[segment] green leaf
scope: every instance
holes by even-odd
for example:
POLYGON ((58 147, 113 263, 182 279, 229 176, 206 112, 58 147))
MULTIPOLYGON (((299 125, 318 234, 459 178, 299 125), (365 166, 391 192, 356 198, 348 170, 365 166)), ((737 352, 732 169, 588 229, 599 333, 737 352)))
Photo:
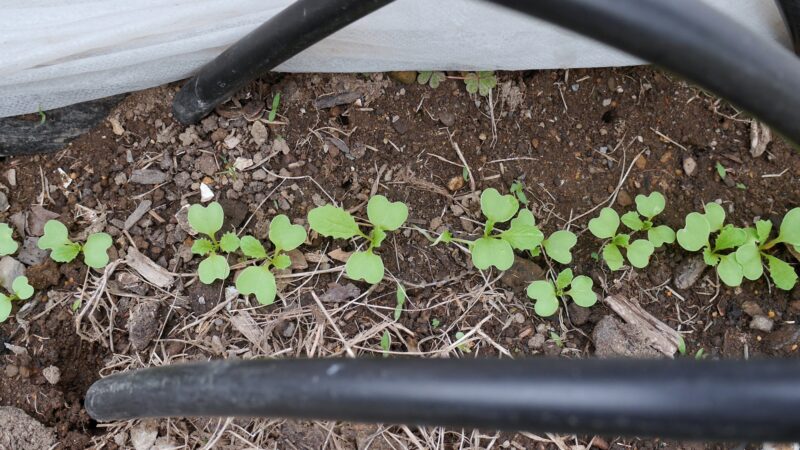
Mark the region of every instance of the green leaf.
POLYGON ((716 266, 719 262, 720 256, 712 252, 708 247, 703 247, 703 256, 704 262, 708 265, 712 266, 716 266))
POLYGON ((478 93, 482 96, 487 96, 490 90, 496 86, 496 78, 493 72, 489 71, 480 71, 476 73, 472 72, 468 73, 464 79, 467 92, 474 94, 474 93, 478 93))
POLYGON ((520 250, 532 250, 540 245, 544 238, 543 234, 535 224, 535 219, 531 211, 523 208, 512 221, 509 229, 499 234, 499 237, 510 243, 513 248, 520 250))
POLYGON ((276 267, 275 268, 280 270, 289 268, 291 265, 291 259, 288 255, 284 254, 279 254, 272 260, 272 264, 276 267))
POLYGON ((273 303, 276 296, 277 290, 276 283, 274 275, 265 268, 260 266, 251 266, 244 269, 237 277, 235 283, 236 288, 241 294, 248 295, 254 294, 258 302, 263 305, 269 305, 273 303))
POLYGON ((710 202, 705 205, 705 217, 708 223, 710 228, 710 232, 714 232, 720 230, 723 226, 726 215, 723 207, 718 204, 714 202, 710 202))
POLYGON ((398 288, 396 292, 396 304, 393 315, 395 321, 399 320, 405 303, 407 298, 407 295, 404 287, 398 283, 398 288))
POLYGON ((716 170, 721 179, 723 180, 726 178, 727 174, 727 170, 721 163, 717 162, 716 161, 715 168, 716 170))
POLYGON ((662 212, 665 207, 665 200, 663 195, 659 192, 652 192, 649 196, 639 195, 635 196, 635 201, 637 210, 641 215, 649 219, 651 219, 662 212))
POLYGON ((451 232, 448 230, 446 230, 440 234, 432 243, 431 246, 434 246, 441 242, 446 244, 452 242, 453 237, 451 232))
POLYGON ((725 225, 720 232, 715 241, 714 251, 715 253, 721 250, 729 249, 737 247, 745 243, 747 239, 747 234, 745 230, 731 225, 725 225))
POLYGON ((433 72, 431 71, 420 71, 418 74, 417 78, 417 82, 422 85, 427 84, 430 79, 433 72))
POLYGON ((495 188, 490 188, 483 191, 480 198, 481 210, 486 218, 496 223, 502 223, 507 221, 514 217, 519 207, 519 201, 512 195, 501 195, 495 188))
POLYGON ((277 116, 281 96, 280 92, 277 92, 275 96, 273 97, 272 106, 269 112, 268 117, 268 121, 270 122, 274 122, 277 116))
POLYGON ((566 230, 559 230, 550 235, 549 238, 544 241, 542 245, 547 255, 554 260, 562 264, 569 264, 572 260, 571 250, 577 242, 577 238, 575 234, 566 230))
POLYGON ((356 280, 363 280, 370 284, 377 284, 384 278, 384 265, 380 257, 371 252, 358 251, 354 253, 349 257, 345 267, 346 273, 349 278, 356 280))
POLYGON ((308 219, 310 228, 322 235, 328 237, 347 239, 361 234, 360 230, 354 218, 346 210, 330 205, 325 205, 311 210, 308 215, 308 219))
POLYGON ((531 283, 527 288, 526 293, 529 298, 535 300, 534 309, 535 313, 542 317, 548 317, 553 315, 558 309, 559 303, 555 293, 554 285, 551 282, 539 280, 531 283))
POLYGON ((217 202, 212 202, 206 208, 200 204, 194 204, 190 206, 188 213, 188 220, 191 227, 196 231, 211 237, 222 228, 224 217, 223 207, 217 202))
POLYGON ((571 269, 567 268, 559 273, 556 280, 556 290, 560 291, 566 288, 572 282, 574 277, 571 269))
POLYGON ((768 270, 773 281, 778 288, 784 290, 791 290, 797 281, 798 277, 791 265, 777 258, 770 255, 764 255, 768 263, 768 270))
POLYGON ((95 269, 100 269, 106 266, 109 261, 109 257, 107 253, 108 248, 112 245, 113 241, 112 237, 106 233, 96 233, 89 235, 83 247, 84 261, 86 265, 95 269))
POLYGON ((18 276, 13 280, 12 285, 12 290, 17 298, 23 300, 29 299, 33 295, 34 291, 33 287, 29 283, 27 277, 23 276, 18 276))
POLYGON ((476 240, 473 244, 471 250, 472 260, 475 267, 481 270, 485 270, 494 265, 498 270, 504 271, 508 269, 513 265, 514 259, 514 254, 510 243, 504 240, 491 237, 486 237, 476 240))
MULTIPOLYGON (((384 330, 380 342, 380 346, 383 351, 386 352, 390 351, 391 347, 391 336, 388 330, 384 330)), ((388 353, 384 353, 383 357, 388 357, 388 353)))
POLYGON ((382 243, 385 239, 387 235, 385 231, 380 228, 373 228, 370 233, 370 240, 374 248, 380 247, 382 243))
POLYGON ((240 239, 240 247, 243 254, 249 258, 264 259, 268 256, 265 249, 258 239, 250 235, 246 235, 240 239))
POLYGON ((13 254, 18 248, 18 244, 13 238, 13 230, 8 225, 4 223, 0 223, 0 256, 3 256, 13 254))
POLYGON ((10 300, 6 295, 0 294, 0 323, 4 322, 9 316, 12 310, 12 304, 10 300))
POLYGON ((671 244, 675 242, 675 232, 669 227, 665 225, 659 225, 648 230, 647 234, 648 238, 655 248, 660 248, 664 243, 671 244))
POLYGON ((743 276, 747 279, 753 281, 759 279, 763 273, 763 267, 761 261, 761 256, 758 248, 755 243, 748 243, 738 248, 735 253, 736 257, 736 261, 742 266, 743 276))
POLYGON ((417 78, 417 82, 423 85, 427 83, 431 88, 437 88, 440 84, 440 83, 446 79, 446 77, 444 73, 440 71, 423 71, 419 73, 417 78))
POLYGON ((707 216, 696 212, 693 212, 686 216, 685 227, 677 231, 676 236, 679 245, 686 250, 691 251, 697 251, 707 245, 711 229, 707 216))
POLYGON ((81 246, 76 243, 69 243, 67 244, 63 244, 59 246, 54 248, 51 252, 50 256, 53 261, 60 262, 64 263, 73 261, 78 254, 79 254, 81 250, 81 246))
POLYGON ((281 214, 272 219, 269 228, 269 239, 278 249, 289 251, 294 250, 305 242, 307 235, 305 228, 300 225, 292 224, 286 215, 281 214))
POLYGON ((769 237, 772 227, 772 222, 768 220, 760 220, 755 223, 756 233, 757 238, 759 243, 766 243, 769 237))
POLYGON ((211 254, 200 263, 198 267, 198 274, 201 282, 205 284, 211 284, 217 279, 222 280, 226 279, 230 273, 230 269, 227 261, 225 257, 220 255, 211 254))
POLYGON ((586 308, 593 306, 597 301, 597 294, 592 290, 593 282, 590 277, 583 275, 579 275, 572 281, 570 290, 566 291, 566 295, 570 296, 577 305, 586 308))
POLYGON ((800 206, 789 211, 784 217, 781 223, 777 241, 796 246, 800 246, 800 206))
POLYGON ((726 255, 720 256, 720 260, 717 266, 717 272, 721 280, 728 286, 735 287, 741 285, 743 277, 743 269, 736 259, 736 255, 733 253, 726 255))
POLYGON ((219 246, 221 250, 227 253, 231 253, 235 251, 239 248, 240 242, 238 236, 234 233, 229 231, 229 232, 224 233, 219 242, 219 246))
POLYGON ((684 339, 680 334, 678 337, 678 344, 677 348, 680 354, 685 356, 686 354, 686 343, 684 339))
POLYGON ((191 248, 191 254, 206 255, 214 250, 214 245, 209 239, 203 238, 195 240, 191 248))
POLYGON ((399 201, 395 202, 391 202, 385 197, 381 195, 377 195, 370 198, 367 207, 367 212, 370 223, 374 226, 387 231, 394 231, 401 227, 408 217, 408 208, 404 203, 399 201))
POLYGON ((38 240, 37 245, 40 249, 45 250, 49 249, 54 250, 57 248, 62 247, 68 244, 72 244, 69 238, 66 226, 61 222, 54 220, 49 220, 44 227, 44 234, 38 240))
POLYGON ((605 206, 600 212, 599 216, 590 220, 588 224, 588 228, 593 235, 601 239, 606 239, 615 236, 620 223, 620 219, 616 211, 605 206))
POLYGON ((634 211, 630 211, 622 215, 621 219, 622 223, 626 225, 630 229, 634 231, 641 231, 644 227, 644 222, 640 218, 638 213, 634 211))
POLYGON ((654 251, 654 246, 650 241, 643 239, 639 239, 630 244, 627 249, 627 257, 632 266, 640 269, 645 267, 649 264, 649 260, 654 251))
POLYGON ((629 246, 630 240, 630 235, 626 234, 617 234, 611 241, 611 243, 621 248, 625 248, 629 246))
POLYGON ((622 254, 617 246, 613 243, 609 243, 603 247, 602 255, 603 259, 611 270, 614 271, 619 270, 623 266, 624 260, 622 254))

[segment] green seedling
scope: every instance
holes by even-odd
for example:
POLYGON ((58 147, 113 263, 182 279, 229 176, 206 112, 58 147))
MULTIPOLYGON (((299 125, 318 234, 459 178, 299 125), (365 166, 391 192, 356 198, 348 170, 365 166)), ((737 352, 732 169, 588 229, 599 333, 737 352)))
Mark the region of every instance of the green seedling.
POLYGON ((355 280, 363 280, 371 284, 376 284, 384 278, 384 265, 380 256, 372 251, 380 246, 387 236, 386 231, 394 231, 400 228, 405 222, 408 216, 408 208, 403 202, 390 202, 385 196, 377 195, 370 198, 367 207, 368 219, 373 228, 368 235, 362 232, 352 215, 343 209, 332 205, 326 205, 312 209, 308 214, 309 228, 324 236, 340 239, 349 239, 355 237, 362 237, 368 241, 368 248, 364 251, 356 251, 347 260, 345 270, 348 277, 355 280))
POLYGON ((383 357, 389 357, 388 351, 389 352, 391 348, 391 336, 388 330, 384 330, 380 342, 380 346, 383 351, 383 357))
POLYGON ((527 207, 529 203, 529 201, 524 191, 524 186, 522 182, 518 181, 514 181, 511 185, 509 190, 521 203, 527 207))
POLYGON ((393 315, 395 321, 399 320, 403 310, 404 305, 407 299, 407 295, 406 291, 404 287, 398 283, 397 287, 398 287, 396 294, 396 304, 393 315))
POLYGON ((268 121, 270 122, 274 122, 277 116, 278 110, 280 103, 281 94, 278 91, 273 98, 272 104, 272 108, 270 110, 268 114, 268 121))
POLYGON ((431 321, 431 325, 433 329, 437 328, 441 325, 441 321, 437 318, 433 318, 431 321))
POLYGON ((473 94, 477 93, 482 96, 487 96, 492 88, 496 87, 497 81, 493 71, 479 71, 477 72, 471 72, 466 75, 464 79, 467 92, 473 94))
POLYGON ((12 283, 12 295, 8 296, 4 294, 0 293, 0 323, 4 322, 10 314, 12 309, 12 302, 16 300, 25 300, 30 298, 33 294, 34 290, 28 282, 27 276, 17 276, 12 283))
POLYGON ((211 284, 216 280, 224 280, 229 276, 230 268, 226 257, 219 253, 231 253, 239 249, 240 241, 236 234, 232 232, 226 232, 218 241, 216 234, 223 227, 224 215, 222 207, 218 202, 212 202, 206 207, 199 204, 191 205, 188 212, 188 220, 191 228, 207 237, 195 240, 191 248, 191 253, 206 257, 198 266, 198 274, 201 282, 205 284, 211 284))
POLYGON ((438 71, 423 71, 418 74, 417 78, 417 82, 422 85, 427 84, 432 88, 435 89, 440 85, 440 83, 446 79, 444 72, 438 71))
POLYGON ((13 229, 4 223, 0 223, 0 256, 10 255, 16 252, 19 246, 17 242, 13 238, 13 229))
MULTIPOLYGON (((456 347, 463 352, 466 353, 471 353, 471 347, 470 343, 466 342, 463 342, 456 347)), ((462 332, 460 331, 455 334, 456 341, 462 340, 466 335, 462 332)))
POLYGON ((527 289, 527 296, 535 301, 534 308, 535 313, 542 317, 548 317, 553 315, 558 310, 559 304, 559 298, 570 297, 578 306, 586 308, 593 306, 597 300, 597 296, 592 289, 593 285, 592 279, 586 276, 581 275, 574 277, 571 269, 566 269, 559 273, 554 283, 548 280, 538 280, 531 283, 527 289))
POLYGON ((44 235, 39 238, 37 245, 41 250, 51 250, 50 256, 53 261, 65 263, 73 261, 79 253, 83 253, 85 265, 95 269, 101 269, 109 263, 109 257, 107 251, 111 246, 113 241, 110 235, 106 233, 94 233, 89 235, 83 244, 71 241, 66 226, 61 222, 54 220, 49 220, 44 227, 44 235))
POLYGON ((246 295, 253 294, 261 305, 269 305, 273 303, 277 293, 277 283, 270 268, 285 269, 291 266, 291 259, 283 252, 294 250, 306 241, 307 235, 305 228, 299 225, 291 224, 289 218, 284 215, 278 215, 270 223, 268 237, 275 248, 270 256, 259 240, 249 235, 242 237, 239 243, 241 251, 246 257, 256 259, 261 264, 245 268, 236 278, 235 285, 239 292, 246 295))
POLYGON ((39 125, 42 125, 46 123, 47 119, 47 117, 45 113, 42 109, 41 105, 39 105, 38 109, 39 121, 39 125))
POLYGON ((618 233, 620 218, 616 211, 607 207, 602 209, 599 216, 590 220, 588 226, 591 233, 599 239, 609 239, 602 247, 601 254, 603 259, 612 271, 620 269, 624 263, 624 259, 621 249, 625 249, 627 258, 632 267, 643 268, 649 264, 649 260, 654 251, 655 247, 648 239, 638 239, 631 242, 631 234, 618 233))
POLYGON ((557 347, 562 348, 563 348, 564 345, 562 340, 560 336, 556 333, 552 331, 549 334, 550 339, 555 343, 557 347))
POLYGON ((720 179, 725 180, 725 179, 727 175, 727 170, 721 163, 717 162, 715 166, 716 171, 720 178, 720 179))

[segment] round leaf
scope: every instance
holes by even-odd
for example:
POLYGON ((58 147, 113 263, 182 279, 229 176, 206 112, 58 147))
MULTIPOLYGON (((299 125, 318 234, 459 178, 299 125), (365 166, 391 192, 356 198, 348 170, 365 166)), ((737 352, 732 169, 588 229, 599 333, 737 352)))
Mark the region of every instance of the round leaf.
POLYGON ((18 249, 18 244, 13 238, 13 231, 8 225, 4 223, 0 223, 0 256, 12 254, 18 249))
POLYGON ((617 246, 611 243, 609 243, 603 247, 602 256, 609 268, 613 271, 619 270, 623 266, 624 260, 622 254, 617 246))
POLYGON ((670 244, 674 243, 675 239, 675 232, 669 227, 665 225, 659 225, 648 230, 647 235, 648 235, 648 239, 656 248, 661 247, 664 243, 670 244))
POLYGON ((539 280, 540 281, 535 281, 529 285, 526 291, 528 297, 535 300, 534 309, 535 313, 542 317, 552 316, 558 309, 559 304, 555 292, 555 288, 551 282, 539 280))
POLYGON ((288 251, 293 250, 304 243, 307 237, 305 228, 300 225, 292 224, 287 216, 282 214, 277 216, 271 221, 269 229, 269 240, 278 248, 288 251))
POLYGON ((550 235, 548 239, 543 242, 543 247, 547 255, 554 260, 562 264, 569 264, 572 260, 571 250, 577 242, 577 238, 575 234, 566 230, 559 230, 550 235))
POLYGON ((592 279, 584 275, 579 275, 572 281, 570 290, 565 293, 570 296, 577 305, 585 308, 593 306, 597 301, 597 294, 592 290, 593 284, 592 279))
POLYGON ((752 281, 756 280, 762 276, 763 272, 763 267, 761 261, 761 256, 758 248, 755 243, 749 243, 738 248, 735 253, 736 261, 741 265, 744 277, 752 281))
POLYGON ((640 218, 638 213, 634 211, 630 211, 622 215, 621 219, 622 223, 626 225, 630 229, 634 231, 638 231, 644 229, 644 222, 640 218))
POLYGON ((276 283, 274 275, 263 267, 257 266, 251 266, 244 269, 237 277, 235 283, 236 288, 241 294, 248 295, 254 294, 258 302, 263 305, 269 305, 273 303, 276 296, 277 290, 276 283))
POLYGON ((12 285, 12 289, 16 297, 22 300, 29 299, 33 295, 34 291, 33 287, 29 283, 27 277, 23 276, 19 276, 14 279, 12 285))
POLYGON ((10 300, 6 295, 0 294, 0 323, 4 322, 10 314, 12 310, 12 304, 10 300))
POLYGON ((84 261, 86 265, 95 269, 100 269, 106 266, 109 261, 109 257, 107 253, 108 248, 112 245, 113 241, 111 236, 106 233, 94 233, 89 236, 83 246, 84 261))
POLYGON ((71 244, 66 226, 61 222, 54 220, 49 220, 44 227, 44 234, 38 240, 37 245, 39 248, 44 250, 49 249, 54 250, 58 247, 63 246, 67 244, 71 244))
POLYGON ((741 285, 743 277, 743 270, 741 265, 737 262, 735 254, 729 254, 720 257, 719 263, 717 266, 717 271, 720 278, 727 286, 735 287, 741 285))
POLYGON ((800 246, 800 206, 789 211, 784 217, 781 223, 778 239, 779 242, 783 242, 795 246, 800 246))
POLYGON ((201 282, 205 284, 211 284, 218 279, 223 280, 227 278, 231 270, 225 257, 220 255, 212 254, 205 258, 198 266, 198 274, 201 282))
POLYGON ((636 208, 639 213, 646 218, 651 219, 662 212, 665 207, 665 200, 663 195, 659 192, 652 192, 649 196, 639 195, 635 197, 636 208))
POLYGON ((721 229, 725 219, 725 212, 723 208, 718 204, 714 202, 711 202, 705 205, 705 216, 710 228, 710 232, 717 231, 721 229))
POLYGON ((511 195, 501 195, 495 188, 490 188, 483 191, 480 198, 481 208, 484 216, 488 219, 496 223, 501 223, 510 220, 516 213, 519 207, 518 199, 511 195))
POLYGON ((230 231, 223 234, 219 242, 219 248, 223 251, 227 253, 231 253, 235 251, 239 248, 240 244, 240 240, 236 234, 230 231))
POLYGON ((680 246, 686 250, 691 251, 697 251, 708 244, 708 239, 710 232, 710 225, 705 215, 695 212, 688 214, 686 220, 685 227, 676 233, 677 240, 680 246))
POLYGON ((645 267, 649 264, 649 260, 654 251, 654 246, 650 241, 643 239, 639 239, 630 244, 627 249, 627 257, 632 266, 640 269, 645 267))
POLYGON ((389 231, 394 231, 401 227, 408 217, 408 207, 402 202, 391 202, 385 197, 381 195, 377 195, 370 198, 367 207, 367 212, 370 223, 374 226, 389 231))
POLYGON ((513 249, 507 241, 500 239, 489 237, 484 237, 475 241, 471 249, 472 261, 476 268, 482 270, 486 270, 491 266, 495 266, 499 270, 503 271, 508 269, 513 265, 514 259, 513 249))
POLYGON ((217 202, 212 202, 206 208, 200 204, 191 205, 188 211, 188 220, 191 227, 196 231, 205 235, 212 236, 223 227, 224 214, 222 206, 217 202))
POLYGON ((347 212, 343 209, 330 205, 325 205, 311 210, 308 215, 308 221, 311 229, 324 236, 329 237, 346 239, 360 234, 360 230, 354 218, 347 212))
POLYGON ((509 230, 501 232, 499 236, 511 244, 515 249, 522 250, 532 250, 539 246, 544 238, 543 234, 535 224, 535 219, 531 211, 523 208, 512 221, 509 230))
POLYGON ((250 258, 263 259, 267 257, 267 254, 265 249, 258 239, 250 235, 246 235, 240 239, 240 246, 242 253, 246 256, 250 258))
POLYGON ((616 211, 607 207, 601 210, 599 216, 590 220, 588 224, 588 227, 591 233, 598 238, 605 239, 615 236, 620 223, 620 219, 616 211))
POLYGON ((377 284, 384 278, 384 265, 380 257, 371 252, 366 252, 360 251, 354 253, 349 257, 345 267, 346 273, 349 278, 356 280, 363 280, 371 284, 377 284))
POLYGON ((768 270, 773 281, 778 288, 784 290, 791 290, 797 282, 798 277, 791 265, 779 259, 769 255, 764 256, 766 257, 768 264, 768 270))

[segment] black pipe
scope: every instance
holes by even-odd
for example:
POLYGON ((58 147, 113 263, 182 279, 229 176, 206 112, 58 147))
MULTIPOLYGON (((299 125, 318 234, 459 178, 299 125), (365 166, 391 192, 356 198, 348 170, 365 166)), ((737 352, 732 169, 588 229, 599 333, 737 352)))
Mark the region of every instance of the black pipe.
POLYGON ((775 0, 790 33, 795 51, 796 54, 800 55, 800 0, 775 0))
POLYGON ((528 1, 506 0, 488 0, 494 3, 543 19, 610 45, 669 70, 747 110, 795 143, 800 143, 800 64, 795 55, 775 42, 766 39, 710 7, 696 0, 542 0, 528 1))
POLYGON ((241 89, 249 82, 299 53, 327 36, 393 1, 388 0, 298 0, 247 35, 203 67, 197 74, 184 85, 173 101, 174 117, 183 124, 195 123, 208 114, 219 104, 241 89))
POLYGON ((100 421, 177 416, 255 416, 419 424, 610 435, 651 436, 686 439, 769 441, 795 441, 800 439, 800 360, 723 361, 665 360, 573 360, 540 358, 524 360, 456 359, 443 360, 392 359, 264 360, 214 362, 161 367, 114 375, 93 383, 84 402, 89 415, 100 421))

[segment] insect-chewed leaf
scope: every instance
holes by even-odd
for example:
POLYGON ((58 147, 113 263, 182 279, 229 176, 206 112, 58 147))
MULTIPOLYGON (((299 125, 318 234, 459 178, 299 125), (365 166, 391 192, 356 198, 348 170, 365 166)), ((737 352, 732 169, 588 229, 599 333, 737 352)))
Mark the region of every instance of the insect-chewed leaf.
POLYGON ((707 245, 711 228, 706 216, 700 213, 693 212, 686 216, 685 227, 677 231, 676 236, 679 245, 686 250, 691 251, 697 251, 707 245))
POLYGON ((757 240, 761 243, 767 242, 770 233, 772 229, 772 222, 768 220, 758 220, 755 224, 757 240))
POLYGON ((384 278, 384 265, 379 255, 369 252, 359 251, 353 253, 348 259, 345 268, 347 276, 355 280, 363 280, 371 284, 377 284, 384 278))
POLYGON ((630 230, 637 231, 644 229, 644 222, 640 218, 639 214, 634 211, 629 211, 621 216, 621 222, 627 226, 630 230))
POLYGON ((735 253, 720 256, 719 263, 717 266, 717 272, 721 280, 728 286, 735 287, 741 285, 743 277, 743 269, 736 259, 735 253))
POLYGON ((205 284, 211 284, 218 279, 223 280, 227 278, 230 272, 230 268, 225 257, 220 255, 211 254, 200 263, 198 267, 198 274, 201 282, 205 284))
POLYGON ((488 219, 496 223, 502 223, 511 219, 516 213, 519 207, 519 201, 512 195, 501 195, 495 188, 488 188, 483 191, 480 198, 481 209, 484 216, 488 219))
POLYGON ((69 240, 68 231, 64 224, 55 220, 49 220, 44 227, 44 234, 38 240, 37 245, 39 248, 44 250, 49 249, 54 250, 67 244, 71 244, 73 243, 69 240))
POLYGON ((778 241, 795 246, 800 246, 800 206, 789 211, 784 217, 781 223, 779 232, 778 241))
POLYGON ((10 314, 12 310, 12 304, 10 300, 6 295, 0 294, 0 323, 4 322, 10 314))
POLYGON ((632 242, 627 249, 627 257, 632 266, 640 269, 645 267, 649 264, 649 260, 654 251, 654 246, 650 241, 643 239, 639 239, 632 242))
POLYGON ((273 274, 263 267, 257 266, 251 266, 244 269, 237 277, 235 283, 236 288, 241 294, 248 295, 254 294, 258 302, 263 305, 269 305, 273 303, 277 292, 276 282, 273 274))
POLYGON ((722 228, 715 241, 714 250, 716 251, 734 248, 739 246, 745 243, 747 239, 747 234, 745 230, 731 225, 727 225, 722 228))
POLYGON ((624 259, 620 250, 615 244, 609 243, 603 247, 602 255, 603 259, 611 270, 614 271, 618 270, 622 267, 624 263, 624 259))
POLYGON ((240 249, 244 255, 250 258, 263 259, 267 257, 267 254, 265 249, 258 239, 249 235, 245 235, 240 240, 240 249))
POLYGON ((742 245, 735 252, 737 262, 741 265, 744 277, 749 280, 754 281, 761 277, 763 273, 763 267, 761 261, 761 256, 757 245, 753 242, 742 245))
POLYGON ((107 265, 109 261, 109 257, 107 251, 113 242, 112 237, 106 233, 96 233, 89 235, 83 247, 84 260, 87 266, 97 269, 101 269, 107 265))
POLYGON ((567 268, 559 273, 556 279, 556 290, 562 290, 571 284, 574 278, 573 273, 571 269, 567 268))
POLYGON ((325 205, 311 210, 308 215, 308 219, 310 228, 322 235, 328 237, 347 239, 360 234, 359 228, 353 217, 346 210, 330 205, 325 205))
POLYGON ((579 275, 572 281, 570 290, 565 293, 570 296, 577 305, 585 308, 593 306, 597 301, 597 294, 592 290, 593 284, 592 279, 584 275, 579 275))
POLYGON ((223 227, 224 215, 222 206, 217 202, 212 202, 206 208, 200 204, 191 205, 188 211, 188 220, 191 227, 196 231, 205 235, 212 236, 223 227))
POLYGON ((220 239, 219 246, 221 250, 227 253, 231 253, 235 251, 239 248, 240 244, 240 240, 236 234, 229 231, 224 234, 220 239))
POLYGON ((588 227, 591 233, 595 236, 602 239, 610 238, 615 236, 620 223, 620 218, 616 211, 605 206, 600 212, 599 216, 590 220, 588 224, 588 227))
POLYGON ((368 219, 373 226, 389 231, 394 231, 401 227, 408 217, 408 208, 404 203, 399 201, 395 202, 391 202, 385 197, 381 195, 376 195, 371 197, 368 203, 367 208, 368 219))
POLYGON ((4 223, 0 223, 0 256, 12 254, 18 249, 18 244, 13 238, 13 230, 8 225, 4 223))
POLYGON ((791 265, 777 258, 767 254, 765 257, 768 263, 768 270, 773 281, 778 288, 784 290, 791 290, 797 282, 798 277, 791 265))
POLYGON ((647 233, 648 239, 656 248, 661 247, 665 243, 670 244, 674 243, 675 239, 675 232, 669 227, 665 225, 660 225, 649 229, 647 233))
POLYGON ((23 276, 18 276, 13 280, 12 285, 12 289, 17 298, 24 300, 29 299, 33 295, 34 291, 33 287, 29 283, 27 277, 23 276))
POLYGON ((532 212, 526 209, 521 209, 516 218, 512 219, 510 228, 498 235, 503 239, 510 243, 515 249, 522 250, 532 250, 540 245, 544 238, 543 234, 535 224, 535 219, 532 212))
POLYGON ((556 295, 554 286, 551 282, 539 280, 531 283, 527 288, 526 293, 529 298, 535 300, 534 309, 535 313, 542 317, 548 317, 553 315, 558 309, 559 304, 556 295))
POLYGON ((272 260, 272 264, 278 269, 280 270, 289 268, 291 265, 291 259, 288 255, 284 254, 279 254, 272 260))
POLYGON ((646 196, 640 194, 635 197, 636 208, 639 213, 646 218, 651 219, 662 212, 665 207, 665 197, 659 192, 652 192, 650 195, 646 196))
POLYGON ((566 230, 559 230, 550 235, 543 243, 542 245, 547 255, 554 260, 562 264, 569 264, 572 260, 571 250, 577 242, 577 238, 575 234, 566 230))
POLYGON ((473 243, 471 250, 472 261, 476 268, 483 270, 487 270, 491 265, 502 271, 509 269, 513 265, 514 257, 512 246, 507 241, 491 237, 482 237, 473 243))
POLYGON ((305 228, 300 225, 292 224, 286 215, 281 214, 277 216, 271 221, 269 231, 269 240, 278 248, 288 251, 294 250, 305 242, 307 235, 305 228))
POLYGON ((721 229, 725 219, 725 212, 722 206, 714 202, 710 202, 705 205, 705 216, 710 228, 710 232, 714 232, 721 229))

